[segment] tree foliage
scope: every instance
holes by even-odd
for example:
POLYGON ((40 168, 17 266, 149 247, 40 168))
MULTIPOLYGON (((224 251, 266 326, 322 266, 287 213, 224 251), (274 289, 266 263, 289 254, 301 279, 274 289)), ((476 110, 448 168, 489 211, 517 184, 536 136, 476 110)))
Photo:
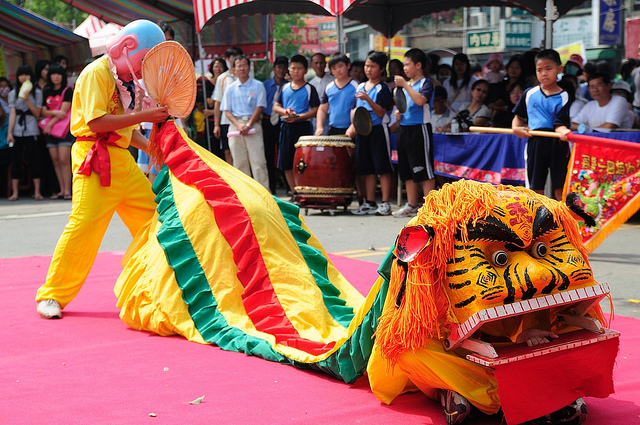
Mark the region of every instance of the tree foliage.
POLYGON ((276 44, 276 56, 283 56, 290 57, 298 53, 299 46, 300 45, 293 43, 301 37, 295 34, 293 28, 302 27, 304 23, 303 19, 305 15, 295 14, 290 14, 288 15, 275 15, 273 29, 273 38, 276 44))
POLYGON ((60 0, 8 0, 8 2, 18 5, 29 11, 45 18, 61 26, 71 30, 84 21, 88 14, 60 0))

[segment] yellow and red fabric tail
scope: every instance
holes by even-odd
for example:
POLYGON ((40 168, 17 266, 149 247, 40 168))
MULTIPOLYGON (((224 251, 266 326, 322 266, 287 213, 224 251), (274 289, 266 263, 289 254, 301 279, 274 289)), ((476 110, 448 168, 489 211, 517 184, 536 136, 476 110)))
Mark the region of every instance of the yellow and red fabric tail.
POLYGON ((226 350, 238 351, 284 363, 321 369, 348 382, 354 381, 364 371, 373 343, 373 334, 383 305, 386 285, 382 278, 366 300, 337 270, 299 215, 299 207, 274 198, 261 185, 192 142, 172 121, 164 124, 155 137, 155 143, 161 147, 165 164, 155 183, 157 214, 144 231, 136 237, 124 259, 124 270, 115 288, 122 319, 132 328, 148 330, 162 335, 179 334, 193 341, 214 344, 226 350))

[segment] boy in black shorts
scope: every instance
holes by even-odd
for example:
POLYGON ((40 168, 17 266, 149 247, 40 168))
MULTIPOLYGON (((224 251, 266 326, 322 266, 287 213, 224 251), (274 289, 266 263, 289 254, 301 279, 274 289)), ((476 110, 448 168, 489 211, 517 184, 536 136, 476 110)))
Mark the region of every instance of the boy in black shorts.
POLYGON ((396 217, 411 217, 416 215, 418 208, 419 185, 421 185, 425 197, 435 186, 435 177, 433 163, 433 151, 432 130, 430 122, 430 113, 429 100, 433 93, 434 87, 433 82, 429 77, 425 77, 425 72, 428 72, 428 58, 422 50, 414 48, 405 53, 403 62, 405 75, 410 79, 409 83, 401 76, 397 75, 394 79, 397 88, 403 89, 406 98, 407 108, 399 119, 400 123, 397 139, 398 161, 398 169, 400 177, 405 183, 407 195, 407 202, 404 207, 392 214, 396 217))
POLYGON ((372 131, 368 136, 358 135, 353 124, 348 129, 346 134, 356 140, 356 175, 365 177, 365 199, 358 209, 351 211, 356 215, 391 215, 391 209, 389 201, 392 187, 392 167, 390 153, 390 142, 388 126, 389 118, 388 113, 392 107, 392 97, 391 92, 386 83, 382 79, 383 72, 386 68, 387 57, 383 52, 374 51, 367 56, 364 68, 365 74, 368 80, 358 85, 355 95, 356 99, 356 107, 364 107, 369 111, 372 121, 372 131), (376 203, 376 192, 377 175, 379 175, 382 195, 382 202, 379 207, 376 203))
POLYGON ((561 199, 569 161, 569 148, 566 136, 569 132, 570 123, 569 110, 572 100, 571 96, 557 84, 557 75, 563 71, 559 55, 555 50, 548 49, 537 53, 535 61, 537 78, 540 84, 526 90, 513 111, 515 115, 512 125, 513 133, 522 138, 528 138, 526 155, 527 187, 543 195, 547 177, 550 170, 553 192, 557 201, 561 199), (554 131, 561 134, 560 140, 547 137, 532 136, 527 132, 533 130, 554 131))

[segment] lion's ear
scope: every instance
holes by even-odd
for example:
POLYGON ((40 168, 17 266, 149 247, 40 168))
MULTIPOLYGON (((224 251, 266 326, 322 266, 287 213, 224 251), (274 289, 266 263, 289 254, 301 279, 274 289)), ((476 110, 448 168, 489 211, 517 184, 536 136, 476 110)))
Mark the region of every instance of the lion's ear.
POLYGON ((430 245, 434 236, 434 232, 431 227, 422 225, 410 226, 403 228, 397 238, 394 252, 395 256, 401 261, 406 263, 413 262, 424 249, 430 245))
POLYGON ((573 192, 569 192, 566 197, 565 203, 574 214, 583 220, 588 227, 592 227, 596 226, 596 222, 594 217, 587 212, 585 204, 582 201, 577 193, 573 192))

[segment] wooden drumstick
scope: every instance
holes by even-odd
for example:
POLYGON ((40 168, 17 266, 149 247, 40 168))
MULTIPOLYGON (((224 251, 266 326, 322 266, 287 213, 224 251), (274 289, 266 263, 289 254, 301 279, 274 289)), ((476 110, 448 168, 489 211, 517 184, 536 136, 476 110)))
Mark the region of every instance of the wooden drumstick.
MULTIPOLYGON (((473 132, 488 133, 513 134, 513 130, 509 128, 483 127, 477 126, 470 126, 468 130, 473 132)), ((546 131, 534 130, 527 130, 528 133, 533 136, 547 137, 560 138, 561 136, 559 133, 546 131)))

